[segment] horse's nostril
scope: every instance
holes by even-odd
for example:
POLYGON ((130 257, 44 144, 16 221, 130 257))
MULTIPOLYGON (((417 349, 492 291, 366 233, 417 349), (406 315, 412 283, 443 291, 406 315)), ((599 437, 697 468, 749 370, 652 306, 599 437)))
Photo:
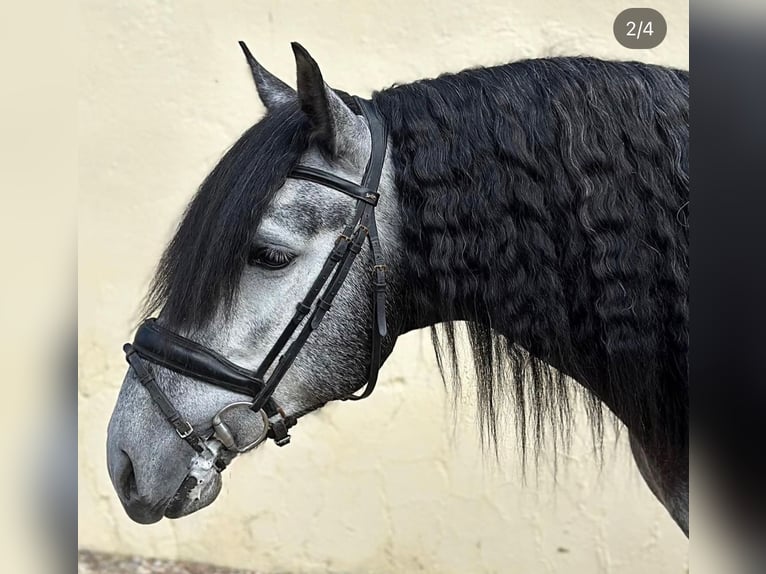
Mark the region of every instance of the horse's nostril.
POLYGON ((137 495, 137 487, 134 469, 130 457, 123 450, 122 455, 123 456, 122 467, 119 479, 119 485, 125 500, 130 500, 137 495))

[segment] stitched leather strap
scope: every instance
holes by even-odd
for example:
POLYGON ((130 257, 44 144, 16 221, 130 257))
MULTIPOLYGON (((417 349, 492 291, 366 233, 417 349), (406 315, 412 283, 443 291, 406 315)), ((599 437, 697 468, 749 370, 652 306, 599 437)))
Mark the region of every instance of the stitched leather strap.
POLYGON ((342 260, 339 264, 335 274, 320 298, 320 303, 315 307, 314 311, 299 333, 279 360, 260 393, 254 399, 254 409, 264 402, 272 394, 283 377, 292 364, 311 334, 320 324, 338 292, 350 269, 351 265, 359 252, 365 237, 365 228, 358 225, 353 234, 351 243, 342 260))
POLYGON ((378 201, 379 195, 375 188, 369 187, 363 183, 361 186, 328 172, 308 166, 297 166, 290 172, 290 177, 293 178, 306 180, 335 189, 357 200, 375 206, 378 201))
POLYGON ((361 216, 364 204, 359 203, 354 219, 347 224, 340 236, 336 239, 336 244, 323 265, 322 269, 302 301, 297 305, 296 312, 266 356, 255 374, 258 378, 263 379, 276 358, 288 342, 297 328, 309 313, 313 304, 319 293, 338 264, 344 258, 351 241, 350 237, 361 216))
POLYGON ((147 390, 169 423, 173 426, 180 438, 186 441, 196 452, 200 453, 204 451, 203 441, 189 422, 185 420, 158 385, 154 376, 143 364, 130 344, 125 344, 123 348, 128 362, 134 370, 140 382, 147 390))

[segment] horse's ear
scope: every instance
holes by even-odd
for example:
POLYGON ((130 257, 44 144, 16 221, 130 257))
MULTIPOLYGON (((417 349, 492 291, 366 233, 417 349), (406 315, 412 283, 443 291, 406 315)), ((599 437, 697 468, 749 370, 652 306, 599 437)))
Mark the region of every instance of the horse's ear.
POLYGON ((245 56, 253 77, 260 98, 265 107, 269 109, 292 100, 296 98, 296 91, 265 69, 254 57, 244 42, 240 40, 239 44, 245 56))
POLYGON ((293 41, 292 46, 296 60, 297 76, 297 93, 302 111, 307 115, 311 123, 313 140, 334 158, 354 150, 359 134, 360 119, 324 81, 318 65, 303 46, 293 41))

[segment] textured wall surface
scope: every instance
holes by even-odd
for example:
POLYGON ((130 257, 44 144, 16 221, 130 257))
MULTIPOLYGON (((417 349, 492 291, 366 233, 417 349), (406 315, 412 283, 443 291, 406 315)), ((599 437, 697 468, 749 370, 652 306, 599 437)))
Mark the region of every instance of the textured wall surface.
POLYGON ((294 67, 289 41, 299 40, 313 53, 330 85, 363 95, 379 87, 476 65, 490 65, 527 57, 582 54, 688 67, 688 5, 677 0, 654 3, 668 21, 668 35, 662 46, 650 51, 630 51, 618 45, 611 33, 615 15, 633 3, 601 0, 528 2, 506 0, 419 2, 401 0, 253 2, 83 1, 80 125, 79 385, 79 543, 83 548, 198 560, 271 572, 560 572, 679 573, 687 570, 687 541, 646 488, 634 467, 624 439, 607 448, 601 471, 586 440, 577 440, 571 453, 563 457, 554 483, 552 460, 547 459, 522 483, 511 429, 507 433, 500 464, 481 453, 469 398, 454 412, 450 395, 441 385, 426 335, 417 332, 403 337, 383 370, 378 392, 370 401, 332 405, 301 421, 290 448, 279 450, 270 443, 227 470, 222 495, 211 507, 181 520, 141 526, 128 520, 113 491, 105 467, 105 428, 126 368, 119 347, 130 336, 151 272, 188 199, 228 145, 263 113, 236 41, 244 38, 268 69, 294 85, 294 67))

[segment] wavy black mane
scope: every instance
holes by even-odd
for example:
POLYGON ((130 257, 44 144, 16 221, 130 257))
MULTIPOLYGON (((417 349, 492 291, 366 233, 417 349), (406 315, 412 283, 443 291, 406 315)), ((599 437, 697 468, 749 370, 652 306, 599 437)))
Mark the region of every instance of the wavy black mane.
POLYGON ((168 324, 177 327, 199 327, 211 318, 221 304, 225 310, 235 296, 250 247, 251 235, 276 192, 283 184, 290 170, 308 148, 310 132, 307 119, 295 102, 283 105, 273 110, 241 136, 239 140, 231 147, 204 181, 186 210, 174 236, 161 258, 146 301, 144 313, 148 315, 160 308, 168 324))
MULTIPOLYGON (((425 315, 471 320, 466 324, 477 381, 481 420, 489 438, 496 439, 500 400, 512 394, 523 447, 530 432, 538 448, 549 428, 555 442, 569 437, 572 389, 561 373, 571 375, 590 390, 585 400, 599 445, 603 427, 600 397, 648 444, 675 449, 687 444, 688 412, 687 370, 688 276, 688 72, 649 65, 582 58, 551 58, 470 70, 388 89, 373 96, 389 125, 402 212, 407 276, 418 297, 417 309, 425 315)), ((452 366, 452 378, 459 383, 455 323, 448 322, 433 331, 440 367, 452 366)))

